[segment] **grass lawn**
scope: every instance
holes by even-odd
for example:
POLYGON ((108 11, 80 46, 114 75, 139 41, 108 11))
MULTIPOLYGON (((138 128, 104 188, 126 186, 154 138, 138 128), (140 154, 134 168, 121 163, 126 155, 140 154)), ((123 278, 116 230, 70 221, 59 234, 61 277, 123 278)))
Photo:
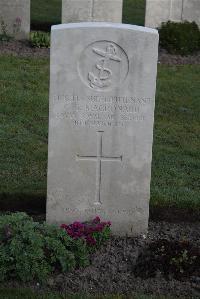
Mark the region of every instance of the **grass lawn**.
POLYGON ((145 9, 146 1, 144 0, 124 0, 123 3, 123 23, 125 23, 137 25, 144 26, 145 18, 145 9))
POLYGON ((50 26, 53 24, 60 24, 61 22, 61 12, 62 0, 31 0, 31 29, 38 30, 42 30, 47 31, 45 30, 50 30, 50 26))
MULTIPOLYGON (((61 294, 63 295, 48 293, 49 294, 44 294, 34 293, 30 290, 22 289, 0 289, 0 298, 3 299, 121 299, 128 298, 120 295, 106 296, 95 296, 75 295, 67 295, 61 294)), ((142 295, 138 295, 130 297, 132 299, 167 299, 167 297, 160 296, 142 295)))
POLYGON ((0 163, 1 167, 0 172, 0 198, 4 198, 24 200, 36 202, 38 198, 45 198, 46 190, 47 145, 48 119, 48 87, 49 63, 47 59, 21 59, 5 57, 0 57, 1 70, 0 75, 0 134, 0 163))
MULTIPOLYGON (((0 57, 0 112, 1 116, 0 123, 0 201, 10 205, 9 200, 19 201, 38 202, 41 207, 41 202, 45 203, 46 191, 47 145, 48 123, 48 99, 49 63, 48 59, 29 59, 10 57, 0 57)), ((199 119, 200 111, 200 103, 199 99, 200 89, 200 66, 196 65, 188 66, 159 66, 156 105, 154 141, 151 192, 151 205, 200 208, 200 183, 199 178, 200 160, 199 149, 200 123, 199 119)))
POLYGON ((199 99, 200 91, 200 66, 190 65, 184 66, 160 66, 158 74, 156 104, 153 156, 151 194, 151 203, 155 205, 162 205, 182 207, 200 207, 200 182, 199 178, 200 160, 199 148, 200 146, 200 103, 199 99))
MULTIPOLYGON (((31 0, 31 25, 32 29, 37 30, 50 30, 50 26, 53 24, 57 24, 61 23, 61 0, 31 0)), ((139 25, 144 25, 145 11, 145 0, 123 0, 123 23, 127 23, 139 25)))

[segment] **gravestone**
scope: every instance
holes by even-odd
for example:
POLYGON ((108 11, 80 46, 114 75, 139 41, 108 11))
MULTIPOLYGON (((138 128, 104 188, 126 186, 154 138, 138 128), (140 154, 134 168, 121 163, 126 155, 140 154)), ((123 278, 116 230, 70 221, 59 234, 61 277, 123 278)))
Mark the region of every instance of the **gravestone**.
POLYGON ((123 0, 62 0, 62 23, 80 22, 89 21, 101 21, 110 22, 121 23, 122 17, 122 10, 123 0))
POLYGON ((157 28, 160 27, 161 23, 164 22, 171 21, 176 22, 191 21, 195 21, 200 27, 200 1, 198 0, 146 0, 146 7, 145 26, 153 28, 157 28))
POLYGON ((17 39, 25 39, 29 37, 30 27, 30 0, 0 0, 0 34, 6 34, 13 37, 17 39))
POLYGON ((87 221, 98 215, 104 220, 111 220, 113 233, 119 235, 136 235, 146 231, 148 226, 148 217, 152 148, 154 111, 154 103, 156 84, 156 80, 158 41, 158 34, 156 30, 136 26, 106 23, 80 23, 52 26, 51 45, 50 106, 49 127, 48 186, 47 215, 47 222, 52 223, 70 223, 74 221, 87 221))
POLYGON ((185 0, 185 2, 183 2, 183 13, 182 17, 184 21, 185 20, 190 21, 190 22, 195 21, 200 28, 200 1, 198 0, 185 0))

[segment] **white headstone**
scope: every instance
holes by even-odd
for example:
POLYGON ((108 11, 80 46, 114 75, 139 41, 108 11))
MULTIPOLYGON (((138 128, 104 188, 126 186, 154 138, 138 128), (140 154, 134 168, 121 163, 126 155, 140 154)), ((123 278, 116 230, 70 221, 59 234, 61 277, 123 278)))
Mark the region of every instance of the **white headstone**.
POLYGON ((122 19, 122 10, 123 0, 62 0, 62 23, 80 22, 93 21, 99 21, 120 23, 122 19))
POLYGON ((190 22, 195 21, 200 28, 200 1, 198 0, 185 0, 183 3, 183 13, 182 17, 184 21, 185 20, 190 21, 190 22))
POLYGON ((200 0, 146 0, 146 7, 145 26, 153 28, 157 28, 160 27, 161 23, 164 22, 171 21, 176 22, 191 21, 195 21, 200 27, 200 0))
POLYGON ((29 37, 30 27, 30 0, 0 0, 0 34, 6 34, 11 36, 17 39, 25 39, 29 37))
POLYGON ((47 220, 51 223, 69 223, 77 220, 86 221, 98 215, 104 220, 111 220, 113 233, 121 235, 136 235, 146 231, 148 226, 148 216, 150 189, 150 183, 155 95, 158 47, 158 34, 156 30, 136 26, 105 23, 81 23, 77 24, 52 26, 51 48, 50 108, 49 131, 48 185, 47 220))

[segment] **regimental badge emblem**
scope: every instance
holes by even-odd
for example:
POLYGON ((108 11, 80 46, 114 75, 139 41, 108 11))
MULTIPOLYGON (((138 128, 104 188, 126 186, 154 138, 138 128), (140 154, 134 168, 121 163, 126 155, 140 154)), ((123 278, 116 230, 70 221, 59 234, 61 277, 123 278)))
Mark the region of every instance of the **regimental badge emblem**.
POLYGON ((80 77, 86 85, 90 88, 94 90, 103 91, 107 91, 117 87, 125 80, 128 74, 129 67, 129 63, 128 58, 124 50, 120 46, 113 42, 109 41, 97 41, 86 48, 81 55, 78 67, 80 77))

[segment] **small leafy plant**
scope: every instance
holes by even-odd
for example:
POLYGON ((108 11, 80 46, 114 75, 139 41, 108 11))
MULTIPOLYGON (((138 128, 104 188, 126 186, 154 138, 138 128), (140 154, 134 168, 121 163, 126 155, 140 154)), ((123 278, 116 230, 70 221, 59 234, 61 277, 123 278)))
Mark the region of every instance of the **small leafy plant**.
POLYGON ((194 22, 186 22, 180 23, 168 21, 167 23, 162 23, 160 30, 159 28, 160 42, 160 46, 167 50, 169 53, 174 54, 187 55, 200 51, 200 31, 197 24, 194 22))
POLYGON ((69 225, 63 224, 62 223, 61 228, 65 230, 69 236, 76 240, 79 239, 85 240, 90 250, 91 249, 98 248, 103 243, 107 240, 109 239, 111 231, 110 229, 111 223, 109 222, 101 222, 100 218, 98 216, 89 222, 82 222, 84 223, 79 222, 75 222, 69 225))
POLYGON ((9 41, 13 38, 8 34, 7 30, 7 26, 5 22, 3 21, 5 20, 1 20, 0 23, 0 30, 1 32, 0 37, 0 41, 9 41))
POLYGON ((30 43, 32 47, 45 48, 50 48, 50 33, 46 32, 38 31, 34 31, 30 33, 30 43))
POLYGON ((196 244, 191 244, 186 240, 175 241, 171 241, 164 239, 160 239, 149 244, 147 248, 139 255, 134 271, 135 275, 139 276, 144 278, 155 277, 157 272, 161 272, 168 280, 171 276, 172 277, 179 280, 183 280, 188 277, 195 276, 199 277, 200 271, 200 255, 199 248, 194 246, 196 244))
POLYGON ((190 255, 187 249, 183 249, 177 256, 171 258, 170 263, 174 268, 175 266, 176 271, 181 272, 179 273, 184 274, 185 270, 186 272, 187 270, 188 265, 192 265, 195 261, 197 258, 197 256, 196 255, 190 256, 190 255))
POLYGON ((32 218, 25 213, 14 213, 0 216, 0 281, 4 281, 10 279, 15 279, 23 281, 29 281, 36 280, 41 282, 45 281, 50 274, 56 271, 64 272, 69 271, 75 268, 89 266, 89 253, 96 248, 109 238, 110 232, 110 222, 100 222, 100 219, 97 217, 91 222, 84 223, 76 222, 70 225, 62 225, 62 228, 44 223, 34 222, 32 218))

